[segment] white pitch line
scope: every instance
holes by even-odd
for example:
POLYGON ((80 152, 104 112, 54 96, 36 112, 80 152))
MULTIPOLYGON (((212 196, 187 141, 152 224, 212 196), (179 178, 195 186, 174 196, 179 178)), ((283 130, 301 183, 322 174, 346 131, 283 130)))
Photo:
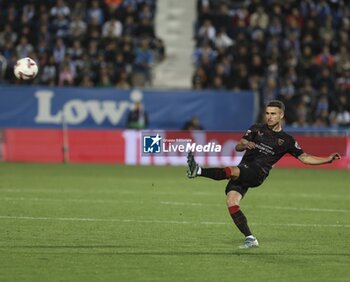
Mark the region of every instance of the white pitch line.
MULTIPOLYGON (((59 190, 61 189, 20 189, 16 188, 12 189, 5 188, 0 188, 0 192, 11 193, 32 193, 55 194, 118 194, 132 194, 139 190, 114 189, 94 190, 67 189, 59 190)), ((162 195, 187 195, 208 196, 212 197, 215 196, 221 196, 220 192, 215 191, 211 192, 203 192, 196 190, 188 190, 185 192, 179 189, 178 191, 161 191, 147 190, 147 193, 151 194, 162 195)), ((259 194, 259 197, 279 197, 302 198, 323 199, 326 197, 321 194, 299 193, 284 193, 272 192, 268 192, 264 194, 259 194)), ((338 199, 345 200, 350 198, 350 195, 327 195, 327 198, 338 199)), ((260 189, 260 191, 264 189, 260 189)), ((250 194, 254 195, 253 193, 250 194)))
MULTIPOLYGON (((57 221, 64 221, 99 222, 108 222, 131 223, 154 224, 168 224, 191 225, 225 225, 229 223, 223 222, 202 222, 180 221, 173 221, 151 220, 124 219, 110 219, 88 218, 75 218, 53 217, 40 217, 18 216, 10 216, 0 215, 0 219, 29 220, 57 221)), ((281 224, 269 224, 255 223, 251 223, 251 225, 270 226, 295 227, 319 227, 324 228, 322 227, 339 228, 350 228, 350 225, 344 224, 346 225, 340 224, 301 224, 297 223, 281 224)))
MULTIPOLYGON (((119 189, 117 188, 113 190, 112 189, 108 190, 104 189, 105 190, 88 190, 70 189, 62 190, 58 189, 52 190, 54 189, 4 189, 0 188, 0 193, 28 193, 51 194, 109 194, 133 194, 139 191, 138 189, 133 190, 119 189)), ((161 191, 147 190, 147 193, 151 194, 162 195, 191 195, 204 196, 208 196, 212 197, 222 195, 214 192, 212 193, 207 192, 195 191, 196 190, 186 192, 176 191, 161 191)))
MULTIPOLYGON (((301 211, 322 212, 332 212, 349 213, 350 211, 350 210, 342 209, 330 209, 310 208, 289 207, 273 206, 254 206, 254 208, 259 209, 269 209, 286 210, 301 211)), ((211 204, 188 202, 160 202, 161 204, 168 205, 175 205, 194 206, 223 206, 220 204, 211 204)), ((253 207, 248 205, 244 207, 250 208, 253 207)))
POLYGON ((350 228, 350 225, 344 224, 346 225, 338 224, 301 224, 297 223, 283 224, 266 224, 256 223, 252 223, 253 225, 268 226, 273 226, 290 227, 318 227, 343 228, 350 228))
POLYGON ((302 198, 321 199, 325 199, 323 198, 331 199, 329 198, 336 199, 342 199, 342 200, 350 198, 350 195, 336 195, 338 194, 332 195, 328 195, 325 197, 321 192, 321 194, 301 193, 286 193, 270 192, 272 193, 268 192, 267 193, 259 194, 259 197, 284 197, 302 198))
MULTIPOLYGON (((92 199, 94 200, 84 199, 74 199, 44 198, 37 198, 15 197, 0 197, 0 201, 31 201, 54 202, 66 202, 81 203, 104 204, 108 203, 115 204, 121 203, 132 204, 144 204, 144 201, 118 200, 92 199)), ((254 206, 255 209, 262 209, 283 210, 300 211, 300 212, 304 211, 311 212, 321 212, 342 213, 350 213, 350 210, 342 209, 329 209, 311 208, 293 207, 271 206, 254 206)), ((192 202, 178 202, 166 201, 162 201, 158 204, 164 205, 187 206, 215 206, 220 207, 224 204, 215 204, 192 202)), ((246 208, 251 208, 252 206, 247 205, 246 208)))
POLYGON ((342 209, 329 209, 311 208, 307 208, 291 207, 273 206, 256 206, 256 208, 272 209, 285 210, 303 211, 321 212, 332 212, 349 213, 350 211, 350 210, 342 209))
POLYGON ((160 204, 167 205, 172 205, 189 206, 210 206, 208 205, 214 206, 212 205, 216 206, 220 206, 218 205, 223 206, 219 204, 206 204, 202 203, 188 202, 175 202, 167 201, 163 201, 161 202, 160 203, 160 204))
MULTIPOLYGON (((72 221, 93 222, 110 222, 131 223, 136 223, 165 224, 195 224, 194 222, 184 221, 169 221, 151 220, 147 220, 125 219, 115 219, 87 218, 78 218, 50 217, 39 217, 19 216, 0 216, 0 219, 5 219, 26 220, 34 220, 55 221, 72 221)), ((226 224, 224 223, 218 223, 221 224, 226 224)))
POLYGON ((142 204, 145 202, 138 201, 134 201, 128 200, 130 201, 125 200, 121 201, 117 200, 94 199, 95 200, 83 199, 73 199, 69 198, 69 199, 49 198, 36 198, 16 197, 0 197, 0 200, 9 201, 32 201, 53 202, 63 202, 84 203, 91 203, 102 204, 111 203, 115 204, 120 203, 133 203, 142 204))

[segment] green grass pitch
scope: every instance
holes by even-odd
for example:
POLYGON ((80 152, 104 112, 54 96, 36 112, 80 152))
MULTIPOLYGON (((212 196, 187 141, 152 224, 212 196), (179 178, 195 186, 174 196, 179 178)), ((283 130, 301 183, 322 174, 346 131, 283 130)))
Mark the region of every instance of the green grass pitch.
POLYGON ((105 165, 2 164, 0 171, 0 281, 299 281, 350 281, 350 171, 312 169, 274 169, 264 184, 260 188, 250 190, 241 205, 260 244, 260 248, 245 250, 237 249, 244 239, 232 223, 226 208, 224 190, 226 182, 200 178, 190 180, 185 178, 185 167, 136 167, 105 165))

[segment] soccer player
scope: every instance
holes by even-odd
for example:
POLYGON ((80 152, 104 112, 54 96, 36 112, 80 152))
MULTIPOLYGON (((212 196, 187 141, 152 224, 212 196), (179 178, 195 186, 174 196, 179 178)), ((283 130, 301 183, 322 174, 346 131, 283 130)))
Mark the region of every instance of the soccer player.
POLYGON ((266 121, 264 124, 255 124, 251 126, 236 146, 236 151, 245 151, 243 158, 239 165, 235 166, 220 168, 203 168, 198 165, 195 160, 192 152, 189 152, 187 161, 188 165, 187 177, 193 178, 200 176, 218 180, 229 179, 226 189, 227 201, 226 201, 229 212, 236 226, 245 237, 244 243, 239 248, 250 248, 259 246, 257 239, 252 233, 248 225, 247 219, 240 207, 240 202, 248 190, 250 188, 259 186, 263 183, 272 167, 282 156, 288 153, 301 161, 302 163, 310 165, 318 165, 330 163, 341 158, 338 153, 334 153, 326 157, 316 157, 303 152, 303 151, 292 136, 283 131, 281 123, 284 116, 285 106, 280 100, 272 100, 266 107, 265 115, 266 121))

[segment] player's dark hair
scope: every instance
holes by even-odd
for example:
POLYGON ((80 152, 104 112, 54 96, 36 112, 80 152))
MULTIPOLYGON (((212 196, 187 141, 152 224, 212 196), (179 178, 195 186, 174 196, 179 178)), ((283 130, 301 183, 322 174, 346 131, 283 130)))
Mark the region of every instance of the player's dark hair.
POLYGON ((265 106, 268 107, 276 107, 280 109, 284 112, 285 110, 285 106, 283 102, 279 100, 272 100, 265 106))

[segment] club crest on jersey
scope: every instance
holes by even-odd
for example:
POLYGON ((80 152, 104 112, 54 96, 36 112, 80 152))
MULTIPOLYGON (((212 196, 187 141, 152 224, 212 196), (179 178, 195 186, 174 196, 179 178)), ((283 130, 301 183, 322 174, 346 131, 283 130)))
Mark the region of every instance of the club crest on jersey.
POLYGON ((301 148, 298 143, 299 142, 295 141, 295 146, 296 148, 301 150, 301 148))
POLYGON ((283 145, 284 141, 283 139, 278 138, 278 145, 281 145, 279 146, 283 145))

